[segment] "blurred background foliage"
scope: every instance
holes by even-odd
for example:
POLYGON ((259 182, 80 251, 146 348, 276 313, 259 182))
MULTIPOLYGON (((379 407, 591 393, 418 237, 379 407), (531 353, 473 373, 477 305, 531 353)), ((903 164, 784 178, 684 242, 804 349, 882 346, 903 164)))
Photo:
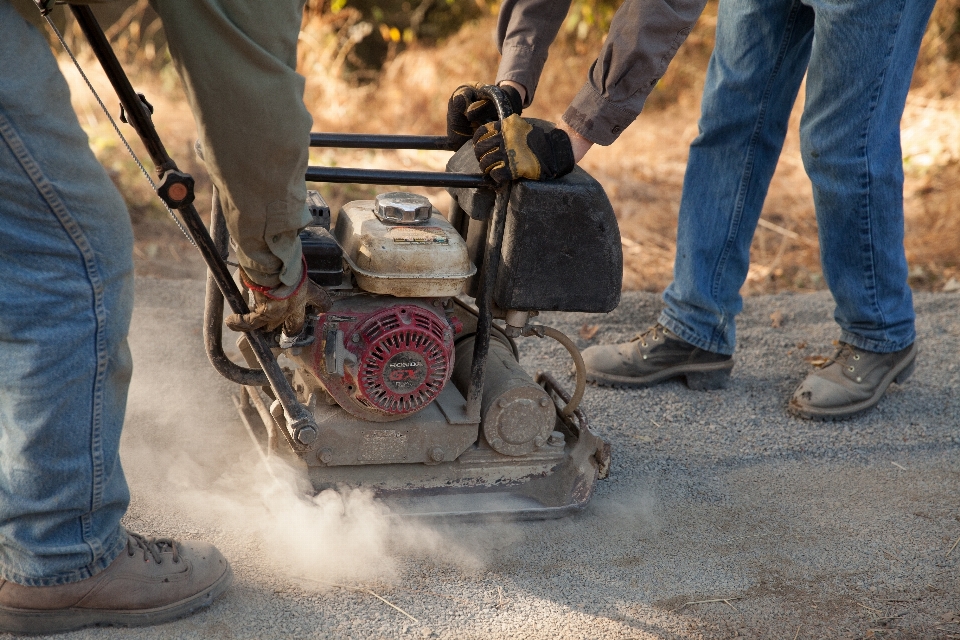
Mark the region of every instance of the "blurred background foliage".
MULTIPOLYGON (((467 22, 499 13, 500 0, 305 0, 304 31, 307 38, 321 41, 336 50, 343 62, 341 70, 367 78, 393 56, 414 44, 430 46, 454 34, 467 22)), ((94 10, 122 58, 164 65, 164 56, 157 56, 164 44, 161 24, 146 0, 94 3, 94 10)), ((560 37, 572 45, 587 44, 602 38, 622 0, 574 0, 560 37)), ((73 31, 67 11, 55 11, 52 15, 57 26, 65 32, 71 45, 78 48, 85 47, 73 31)), ((32 0, 12 0, 26 18, 40 28, 43 22, 32 0)))
MULTIPOLYGON (((314 62, 323 61, 328 76, 363 84, 376 81, 386 64, 411 47, 433 47, 454 36, 467 24, 499 13, 500 0, 306 0, 301 40, 314 62)), ((161 73, 169 64, 161 23, 146 0, 119 0, 92 5, 123 62, 137 62, 161 73)), ((960 0, 940 0, 936 5, 920 55, 915 85, 938 79, 936 93, 946 96, 956 91, 957 83, 944 81, 960 79, 960 0)), ((571 54, 581 55, 597 51, 622 0, 574 0, 557 42, 571 54)), ((712 48, 712 16, 716 15, 716 0, 708 0, 705 19, 708 29, 695 30, 687 49, 700 45, 707 56, 712 48)), ((86 46, 65 10, 59 9, 51 14, 72 48, 82 51, 86 46)), ((41 26, 39 13, 31 0, 12 0, 30 21, 41 26)), ((463 51, 459 54, 468 58, 477 52, 463 51)))

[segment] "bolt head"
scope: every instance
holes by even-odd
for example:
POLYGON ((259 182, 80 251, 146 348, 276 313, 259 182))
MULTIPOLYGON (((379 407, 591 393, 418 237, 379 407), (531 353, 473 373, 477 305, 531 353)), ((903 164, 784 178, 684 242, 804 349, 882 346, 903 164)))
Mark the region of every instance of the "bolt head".
POLYGON ((324 448, 319 452, 318 457, 319 461, 324 464, 328 464, 332 461, 333 457, 333 453, 330 449, 324 448))
POLYGON ((551 403, 549 399, 547 398, 542 398, 539 402, 540 406, 542 407, 546 407, 550 405, 551 403))
POLYGON ((495 437, 490 440, 490 444, 492 448, 496 449, 500 448, 503 444, 503 440, 499 437, 495 437))
POLYGON ((536 447, 543 447, 546 443, 546 439, 542 436, 538 436, 534 439, 534 443, 536 447))
POLYGON ((436 462, 442 462, 445 458, 445 454, 444 450, 440 447, 434 447, 430 450, 429 455, 432 460, 436 462))
POLYGON ((316 441, 318 435, 316 429, 309 427, 304 427, 298 430, 296 434, 296 438, 301 444, 308 445, 316 441))

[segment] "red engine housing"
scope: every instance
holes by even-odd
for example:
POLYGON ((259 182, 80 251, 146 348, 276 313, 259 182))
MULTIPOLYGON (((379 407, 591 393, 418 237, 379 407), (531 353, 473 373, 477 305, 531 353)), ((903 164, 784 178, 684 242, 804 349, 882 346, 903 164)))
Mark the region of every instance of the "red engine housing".
POLYGON ((390 421, 400 419, 423 409, 436 399, 452 374, 454 362, 454 330, 443 309, 426 300, 409 299, 401 300, 359 296, 340 301, 327 313, 320 316, 316 330, 317 339, 314 345, 313 370, 327 391, 345 410, 358 417, 373 421, 390 421))

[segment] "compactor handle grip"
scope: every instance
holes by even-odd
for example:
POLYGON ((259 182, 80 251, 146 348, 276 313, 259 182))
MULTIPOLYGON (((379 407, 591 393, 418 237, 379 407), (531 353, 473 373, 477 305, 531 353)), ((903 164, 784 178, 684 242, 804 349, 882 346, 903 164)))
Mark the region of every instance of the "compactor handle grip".
POLYGON ((513 114, 513 109, 509 99, 500 87, 493 85, 484 85, 476 90, 493 103, 497 112, 499 120, 503 120, 513 114))

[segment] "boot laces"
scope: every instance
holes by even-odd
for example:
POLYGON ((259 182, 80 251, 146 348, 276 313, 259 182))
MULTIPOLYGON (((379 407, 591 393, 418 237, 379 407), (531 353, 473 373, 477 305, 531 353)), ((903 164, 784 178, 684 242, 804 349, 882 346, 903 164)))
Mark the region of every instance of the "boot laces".
POLYGON ((642 347, 648 347, 647 340, 648 338, 653 341, 659 341, 661 335, 665 335, 667 331, 665 327, 659 323, 657 323, 652 327, 644 331, 637 334, 632 340, 633 342, 640 341, 642 347))
POLYGON ((162 554, 168 551, 172 551, 172 557, 174 564, 179 563, 179 546, 174 540, 167 538, 148 538, 132 532, 128 532, 127 549, 128 555, 132 557, 138 552, 142 552, 145 562, 151 558, 158 564, 162 564, 162 554))
POLYGON ((860 356, 852 345, 841 342, 838 347, 835 353, 822 364, 819 368, 825 368, 834 362, 852 371, 856 368, 848 363, 849 360, 859 360, 860 356))

